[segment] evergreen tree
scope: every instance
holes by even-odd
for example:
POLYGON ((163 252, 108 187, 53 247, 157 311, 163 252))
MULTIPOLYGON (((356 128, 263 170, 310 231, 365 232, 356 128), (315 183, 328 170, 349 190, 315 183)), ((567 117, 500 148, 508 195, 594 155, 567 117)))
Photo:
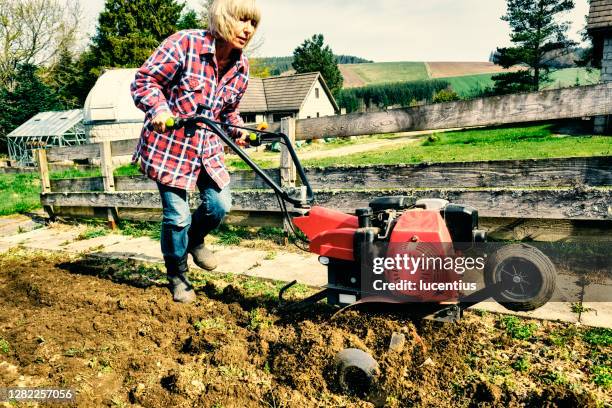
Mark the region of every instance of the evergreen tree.
POLYGON ((95 55, 99 67, 138 67, 145 61, 156 47, 167 37, 177 31, 177 23, 180 19, 184 4, 180 4, 173 0, 106 0, 105 8, 99 16, 97 31, 92 40, 91 50, 95 55))
POLYGON ((324 38, 322 34, 316 34, 310 39, 305 40, 301 45, 294 50, 292 67, 299 73, 315 72, 317 71, 321 73, 332 93, 335 94, 342 89, 343 82, 343 78, 338 67, 334 54, 329 46, 324 46, 324 38))
POLYGON ((177 24, 177 30, 196 29, 205 29, 208 25, 207 21, 203 21, 194 10, 187 10, 180 18, 177 24))
POLYGON ((76 60, 68 48, 63 48, 59 53, 59 59, 48 71, 46 77, 46 83, 55 93, 57 97, 65 109, 74 109, 82 106, 81 101, 81 87, 83 80, 82 72, 77 60, 76 60))
POLYGON ((0 135, 3 136, 0 140, 0 152, 7 152, 6 142, 4 137, 13 130, 28 120, 37 113, 45 111, 59 110, 63 110, 63 106, 53 90, 42 82, 37 74, 37 67, 30 64, 23 64, 18 66, 14 80, 14 85, 10 89, 5 86, 0 86, 0 135))
POLYGON ((120 67, 124 68, 141 66, 159 44, 166 38, 178 30, 177 24, 182 21, 186 25, 186 20, 181 20, 181 14, 185 4, 173 0, 106 0, 105 7, 99 16, 98 21, 97 31, 92 40, 89 49, 80 55, 77 65, 82 72, 82 76, 77 83, 74 93, 83 104, 87 95, 105 68, 120 67))
POLYGON ((501 19, 509 23, 511 30, 511 40, 515 45, 514 47, 498 48, 495 57, 495 62, 506 68, 519 64, 529 66, 529 72, 520 74, 514 73, 499 74, 491 78, 496 82, 496 91, 501 92, 512 90, 538 90, 540 85, 546 82, 551 65, 547 55, 554 51, 566 51, 576 44, 567 38, 566 34, 569 28, 569 22, 557 22, 557 16, 561 13, 571 10, 574 6, 574 0, 507 0, 507 13, 501 19))

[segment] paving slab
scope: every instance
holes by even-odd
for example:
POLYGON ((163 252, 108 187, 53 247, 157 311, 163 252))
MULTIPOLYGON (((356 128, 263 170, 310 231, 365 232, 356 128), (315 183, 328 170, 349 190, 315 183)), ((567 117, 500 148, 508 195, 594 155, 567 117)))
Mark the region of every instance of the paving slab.
POLYGON ((261 260, 259 265, 247 271, 246 274, 251 276, 284 281, 288 282, 296 280, 300 283, 312 286, 324 286, 327 282, 327 271, 325 267, 318 262, 318 256, 309 254, 284 253, 276 255, 273 259, 265 259, 261 260))
POLYGON ((85 240, 81 240, 75 241, 63 247, 65 251, 77 253, 83 253, 100 251, 101 249, 106 248, 133 240, 133 237, 115 234, 110 234, 103 236, 97 237, 85 240))
POLYGON ((146 262, 162 262, 163 258, 161 251, 159 242, 147 237, 141 237, 137 238, 131 238, 123 242, 121 242, 99 249, 94 253, 110 257, 115 257, 124 259, 129 258, 146 262))
POLYGON ((215 272, 225 273, 244 274, 249 275, 249 271, 261 264, 261 263, 268 254, 268 252, 266 251, 237 247, 221 247, 224 249, 218 250, 216 249, 219 247, 213 246, 211 248, 215 253, 219 261, 219 265, 215 272))

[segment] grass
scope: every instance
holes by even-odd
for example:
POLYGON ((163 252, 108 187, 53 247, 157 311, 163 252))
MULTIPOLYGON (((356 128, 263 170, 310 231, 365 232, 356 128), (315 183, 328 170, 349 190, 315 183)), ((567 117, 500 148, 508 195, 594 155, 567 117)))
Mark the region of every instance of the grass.
POLYGON ((345 156, 306 160, 302 164, 313 167, 326 167, 342 165, 405 164, 414 164, 424 162, 460 162, 498 160, 511 160, 545 158, 599 156, 612 154, 612 145, 606 136, 577 136, 565 137, 556 135, 552 124, 539 124, 530 126, 508 126, 485 129, 476 129, 432 134, 420 144, 412 144, 402 147, 385 148, 345 156))
POLYGON ((39 193, 40 195, 40 179, 38 173, 25 173, 21 174, 0 174, 0 216, 18 213, 26 213, 41 207, 39 193))
POLYGON ((426 66, 424 62, 383 62, 379 63, 349 64, 343 66, 351 70, 364 81, 368 85, 396 82, 423 80, 429 79, 426 66))
POLYGON ((592 345, 598 346, 602 346, 607 347, 612 346, 612 329, 604 328, 592 328, 587 331, 583 336, 584 341, 592 345))
POLYGON ((534 323, 526 323, 521 319, 515 316, 501 316, 499 320, 500 328, 505 329, 506 333, 511 337, 515 339, 522 340, 527 340, 532 338, 534 334, 538 327, 538 325, 534 323))
POLYGON ((10 346, 8 342, 8 341, 4 340, 6 339, 0 338, 0 353, 7 354, 8 354, 10 350, 10 346))
POLYGON ((108 235, 110 231, 107 227, 99 225, 100 226, 94 226, 88 225, 86 229, 81 233, 77 236, 75 240, 86 240, 108 235))

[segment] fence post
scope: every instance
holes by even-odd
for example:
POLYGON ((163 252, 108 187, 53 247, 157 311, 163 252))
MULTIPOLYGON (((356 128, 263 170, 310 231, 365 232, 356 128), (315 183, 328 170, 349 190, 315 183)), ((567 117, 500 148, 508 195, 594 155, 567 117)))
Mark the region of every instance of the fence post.
MULTIPOLYGON (((288 150, 284 144, 281 144, 280 167, 281 187, 294 187, 296 179, 296 169, 288 150)), ((291 117, 286 117, 281 119, 281 132, 288 136, 291 144, 293 147, 295 144, 295 119, 291 117)))
MULTIPOLYGON (((296 169, 289 152, 286 146, 281 143, 280 168, 280 179, 281 187, 285 188, 288 187, 295 187, 296 177, 296 169)), ((295 131, 296 127, 295 124, 296 120, 292 117, 286 117, 281 119, 281 132, 287 135, 292 146, 295 146, 295 131)), ((288 246, 288 239, 290 227, 287 223, 287 219, 283 219, 284 239, 284 244, 288 246)))
MULTIPOLYGON (((111 142, 107 140, 99 143, 101 164, 100 163, 103 180, 104 192, 106 193, 115 191, 115 187, 113 171, 112 159, 111 142)), ((107 210, 107 220, 108 226, 112 229, 116 229, 118 220, 116 207, 109 207, 107 210)))
MULTIPOLYGON (((45 194, 51 192, 50 176, 46 149, 40 148, 36 149, 38 165, 39 167, 41 182, 41 193, 45 194)), ((45 205, 43 208, 52 221, 55 217, 53 207, 45 205)))

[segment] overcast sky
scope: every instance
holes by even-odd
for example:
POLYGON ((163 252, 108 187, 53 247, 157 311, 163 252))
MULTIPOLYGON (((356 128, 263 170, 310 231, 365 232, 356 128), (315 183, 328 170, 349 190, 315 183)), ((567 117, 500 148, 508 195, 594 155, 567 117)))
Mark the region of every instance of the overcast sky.
MULTIPOLYGON (((500 17, 505 14, 506 0, 310 0, 306 1, 284 0, 258 0, 262 10, 262 21, 258 31, 264 42, 256 56, 288 56, 304 39, 321 32, 335 53, 353 55, 380 62, 385 61, 487 61, 491 51, 497 47, 509 45, 509 27, 500 17)), ((588 0, 575 0, 576 8, 563 17, 573 23, 569 35, 576 40, 580 39, 578 33, 584 25, 584 17, 588 12, 588 0)), ((84 31, 94 33, 98 13, 103 9, 104 0, 80 0, 86 16, 84 31)), ((187 0, 188 6, 194 9, 200 8, 201 0, 187 0)))

